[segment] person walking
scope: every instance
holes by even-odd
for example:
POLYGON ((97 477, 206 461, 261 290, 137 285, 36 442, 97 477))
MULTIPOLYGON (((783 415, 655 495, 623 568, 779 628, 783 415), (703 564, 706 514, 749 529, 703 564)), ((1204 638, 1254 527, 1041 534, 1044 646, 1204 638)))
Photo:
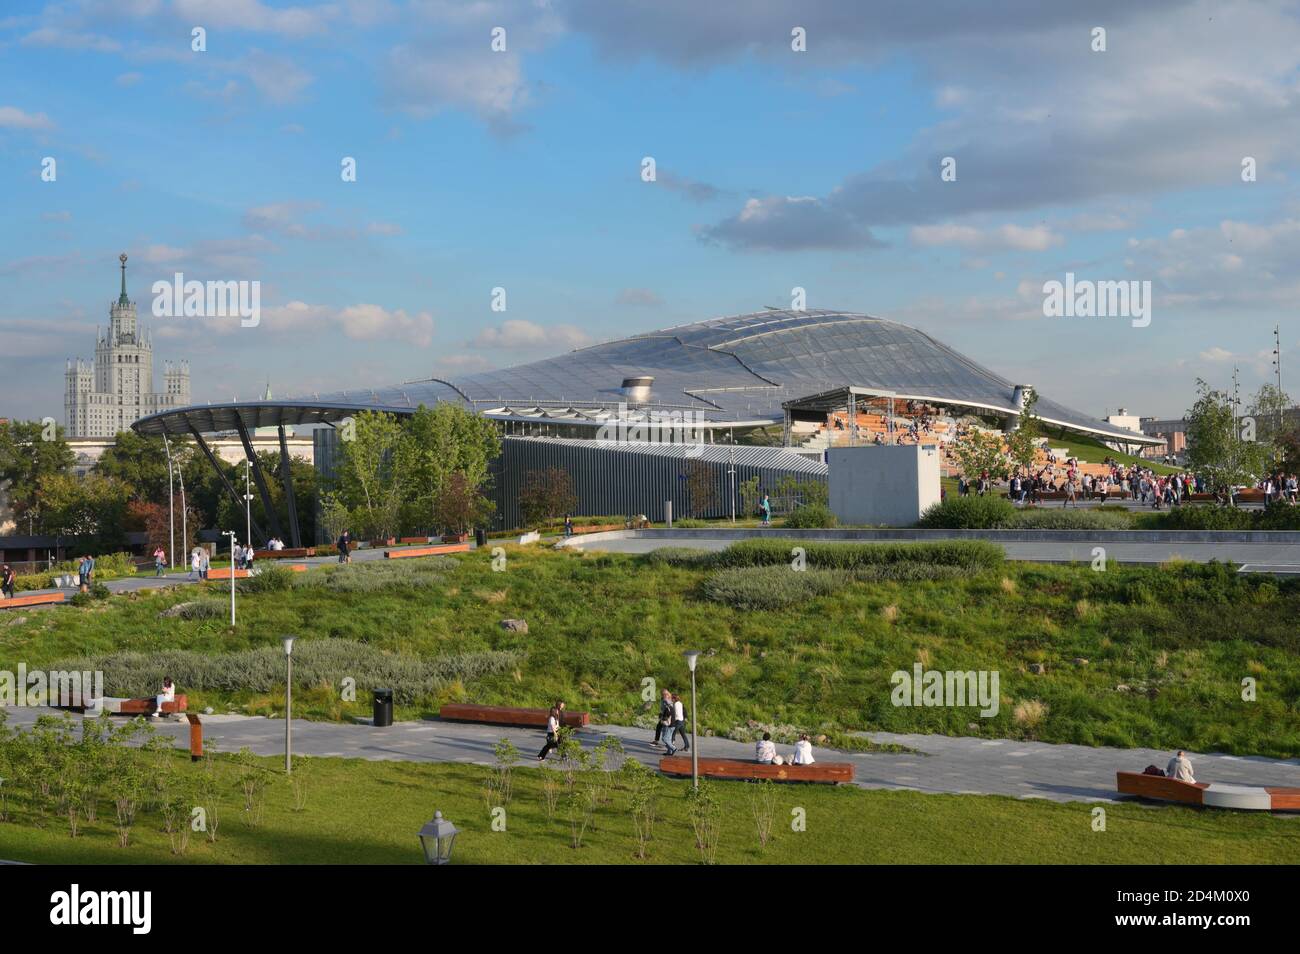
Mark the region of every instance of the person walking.
POLYGON ((652 745, 656 745, 660 743, 666 719, 670 721, 672 713, 672 693, 666 688, 661 691, 661 696, 657 721, 652 745))
POLYGON ((560 741, 561 717, 566 704, 561 700, 557 700, 548 713, 546 728, 546 740, 544 745, 537 757, 538 762, 544 762, 548 754, 553 750, 557 749, 560 741))
POLYGON ((10 599, 14 598, 15 594, 16 575, 10 565, 4 564, 0 571, 0 593, 5 598, 10 599))
POLYGON ((771 522, 771 504, 769 495, 765 493, 762 498, 760 506, 762 514, 762 526, 770 526, 771 522))
POLYGON ((209 579, 210 565, 210 554, 206 548, 200 548, 200 579, 206 581, 209 579))
POLYGON ((156 577, 161 577, 164 575, 166 562, 166 554, 163 547, 158 546, 153 553, 155 563, 156 577))
POLYGON ((338 551, 338 563, 350 563, 350 547, 351 539, 350 532, 345 529, 339 538, 337 547, 338 551))
POLYGON ((673 756, 676 750, 673 744, 674 728, 674 717, 675 713, 671 694, 669 693, 666 707, 661 709, 660 724, 660 742, 665 746, 666 756, 673 756))
POLYGON ((93 561, 89 555, 83 555, 78 565, 79 588, 80 592, 88 592, 91 583, 93 571, 93 561))
POLYGON ((202 569, 202 552, 200 548, 196 546, 192 551, 190 555, 190 570, 189 579, 194 580, 201 579, 202 569))
POLYGON ((675 742, 679 734, 684 742, 682 747, 685 752, 690 750, 689 738, 685 729, 685 714, 683 702, 678 695, 673 694, 672 699, 672 732, 671 741, 675 742))

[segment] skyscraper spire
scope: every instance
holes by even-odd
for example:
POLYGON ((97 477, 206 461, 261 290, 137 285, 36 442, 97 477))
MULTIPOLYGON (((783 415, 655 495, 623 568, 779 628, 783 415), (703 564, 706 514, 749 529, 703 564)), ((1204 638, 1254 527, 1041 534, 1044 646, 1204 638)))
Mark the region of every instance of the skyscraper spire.
POLYGON ((129 304, 129 300, 126 289, 125 274, 126 263, 128 256, 123 252, 119 257, 121 264, 121 290, 118 305, 125 306, 129 304))

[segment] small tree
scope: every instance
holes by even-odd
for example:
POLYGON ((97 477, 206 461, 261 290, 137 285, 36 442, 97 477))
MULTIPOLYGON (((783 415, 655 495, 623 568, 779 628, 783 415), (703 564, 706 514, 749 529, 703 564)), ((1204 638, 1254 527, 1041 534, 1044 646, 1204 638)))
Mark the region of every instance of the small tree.
POLYGON ((750 787, 750 798, 751 810, 755 821, 760 848, 765 849, 770 841, 775 824, 776 804, 776 787, 770 779, 765 779, 750 787))
POLYGON ((495 788, 501 804, 508 804, 512 794, 512 774, 513 768, 519 758, 519 750, 510 739, 503 737, 494 745, 494 754, 496 766, 495 788))
POLYGON ((695 843, 705 864, 715 864, 720 834, 721 808, 712 786, 707 780, 701 780, 697 789, 693 787, 687 790, 688 813, 695 839, 695 843))
POLYGON ((541 470, 530 471, 525 477, 518 501, 522 519, 526 527, 537 527, 551 520, 576 511, 578 507, 578 500, 569 473, 562 468, 552 467, 541 470))
POLYGON ((686 463, 685 472, 688 507, 688 517, 704 516, 717 505, 718 485, 717 475, 713 467, 699 460, 691 460, 686 463))
POLYGON ((637 858, 644 859, 647 853, 647 845, 652 836, 654 823, 657 816, 657 802, 661 781, 659 776, 634 759, 626 759, 619 771, 629 794, 629 809, 631 813, 637 842, 637 858))
POLYGON ((1205 381, 1197 379, 1198 399, 1186 415, 1187 453, 1189 466, 1198 473, 1205 475, 1212 487, 1225 493, 1230 503, 1234 503, 1233 488, 1238 485, 1247 484, 1267 469, 1272 457, 1270 446, 1242 437, 1230 394, 1210 388, 1205 381))
POLYGON ((1041 434, 1041 423, 1035 412, 1035 408, 1038 398, 1036 392, 1031 390, 1027 393, 1025 401, 1019 416, 1017 428, 1006 437, 1009 458, 1015 467, 1031 471, 1035 463, 1038 444, 1041 434))
POLYGON ((481 494, 464 472, 456 471, 446 476, 437 498, 433 513, 435 524, 449 534, 460 535, 489 519, 494 509, 494 504, 481 494))

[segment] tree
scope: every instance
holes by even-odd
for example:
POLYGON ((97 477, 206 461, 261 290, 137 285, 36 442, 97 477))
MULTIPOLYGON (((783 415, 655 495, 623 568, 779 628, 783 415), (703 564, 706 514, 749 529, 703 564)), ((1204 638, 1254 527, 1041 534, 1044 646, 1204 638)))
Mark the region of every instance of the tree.
POLYGON ((685 472, 688 508, 688 516, 693 517, 706 514, 717 505, 717 475, 712 467, 700 460, 689 460, 685 472))
POLYGON ((1243 439, 1230 395, 1212 388, 1203 380, 1197 379, 1198 399, 1185 416, 1189 466, 1196 472, 1205 476, 1210 485, 1218 491, 1226 492, 1230 500, 1234 486, 1249 484, 1268 468, 1273 453, 1269 445, 1243 439))
POLYGON ((338 491, 360 525, 357 530, 373 538, 386 538, 394 535, 398 528, 402 489, 394 470, 396 452, 402 437, 402 427, 391 414, 363 411, 356 415, 353 440, 342 442, 337 471, 338 491))
POLYGON ((977 477, 986 470, 992 478, 1003 476, 1007 470, 1006 459, 1003 449, 1003 439, 1001 435, 971 428, 965 434, 953 447, 953 453, 962 472, 969 479, 977 477))
MULTIPOLYGON (((313 466, 301 458, 290 456, 290 478, 293 484, 295 505, 302 537, 308 544, 315 539, 315 499, 318 481, 317 474, 313 466)), ((257 453, 258 465, 265 477, 272 504, 283 532, 288 533, 288 509, 280 468, 281 454, 277 451, 257 453)), ((222 528, 244 528, 246 521, 245 507, 242 502, 234 500, 223 488, 221 496, 217 498, 215 524, 222 528)), ((255 483, 250 483, 252 520, 267 534, 271 533, 271 523, 266 514, 262 499, 255 483)), ((235 487, 242 491, 245 481, 242 463, 235 466, 235 487)))
POLYGON ((1276 459, 1284 456, 1288 430, 1285 421, 1285 412, 1292 407, 1293 403, 1288 395, 1272 384, 1264 384, 1252 399, 1248 407, 1248 417, 1254 428, 1254 440, 1270 444, 1276 459))
POLYGON ((1035 412, 1035 407, 1038 400, 1036 391, 1029 390, 1019 416, 1017 428, 1006 437, 1009 458, 1016 467, 1031 472, 1035 463, 1039 440, 1041 436, 1041 423, 1035 412))
POLYGON ((525 475, 524 483, 519 495, 519 506, 522 518, 526 527, 535 527, 555 518, 574 512, 578 506, 578 499, 574 491, 571 478, 567 471, 556 466, 542 470, 534 470, 525 475))
POLYGON ((404 525, 414 528, 437 523, 435 515, 444 485, 452 473, 462 473, 472 491, 478 492, 487 482, 489 462, 500 453, 500 440, 494 423, 468 409, 454 403, 440 402, 431 407, 421 405, 402 425, 402 431, 395 452, 395 475, 402 487, 404 525))
POLYGON ((68 445, 62 428, 52 423, 44 424, 39 421, 10 421, 0 426, 0 484, 8 484, 7 491, 16 522, 20 523, 30 515, 35 519, 42 506, 40 487, 43 479, 68 473, 75 462, 75 456, 68 445))
MULTIPOLYGON (((168 492, 168 465, 165 445, 162 436, 142 436, 131 430, 116 433, 113 445, 106 449, 95 465, 95 472, 116 479, 128 488, 132 499, 165 503, 168 492)), ((188 457, 193 451, 184 442, 174 441, 171 446, 174 459, 188 457)))
POLYGON ((42 503, 38 526, 43 533, 79 538, 89 546, 108 548, 121 546, 125 541, 125 529, 129 489, 119 481, 92 473, 81 479, 69 474, 46 475, 41 481, 39 492, 42 503))
POLYGON ((486 521, 495 509, 493 503, 484 497, 472 483, 470 478, 461 471, 452 471, 444 480, 433 513, 435 524, 449 534, 458 535, 468 532, 472 527, 486 521))

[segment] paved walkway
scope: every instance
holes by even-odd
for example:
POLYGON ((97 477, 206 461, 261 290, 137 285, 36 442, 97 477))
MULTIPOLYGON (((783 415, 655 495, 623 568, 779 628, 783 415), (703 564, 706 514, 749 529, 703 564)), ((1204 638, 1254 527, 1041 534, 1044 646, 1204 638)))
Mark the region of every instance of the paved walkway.
MULTIPOLYGON (((819 759, 853 762, 856 770, 855 784, 866 789, 904 789, 931 793, 992 794, 1057 801, 1116 801, 1115 771, 1140 771, 1149 764, 1165 765, 1172 753, 1145 749, 1130 750, 940 736, 860 733, 875 742, 901 745, 915 751, 903 753, 869 753, 817 750, 819 759)), ((299 755, 421 762, 447 762, 484 765, 494 764, 493 747, 500 738, 510 738, 522 753, 519 765, 533 765, 544 736, 540 731, 427 720, 396 723, 390 727, 293 720, 293 751, 299 755)), ((1198 780, 1300 787, 1300 761, 1189 753, 1198 780)), ((225 753, 245 747, 262 756, 283 755, 284 725, 283 720, 233 715, 204 716, 205 739, 225 753)), ((621 739, 628 755, 646 764, 656 766, 663 749, 650 743, 651 730, 617 726, 592 726, 578 732, 578 737, 588 749, 610 734, 621 739)), ((706 737, 699 742, 702 756, 752 759, 753 744, 706 737)), ((188 746, 188 723, 154 720, 159 732, 173 736, 180 747, 188 746)), ((30 726, 39 715, 53 711, 39 708, 10 708, 9 726, 30 726)), ((778 745, 778 751, 786 755, 791 746, 778 745)))

